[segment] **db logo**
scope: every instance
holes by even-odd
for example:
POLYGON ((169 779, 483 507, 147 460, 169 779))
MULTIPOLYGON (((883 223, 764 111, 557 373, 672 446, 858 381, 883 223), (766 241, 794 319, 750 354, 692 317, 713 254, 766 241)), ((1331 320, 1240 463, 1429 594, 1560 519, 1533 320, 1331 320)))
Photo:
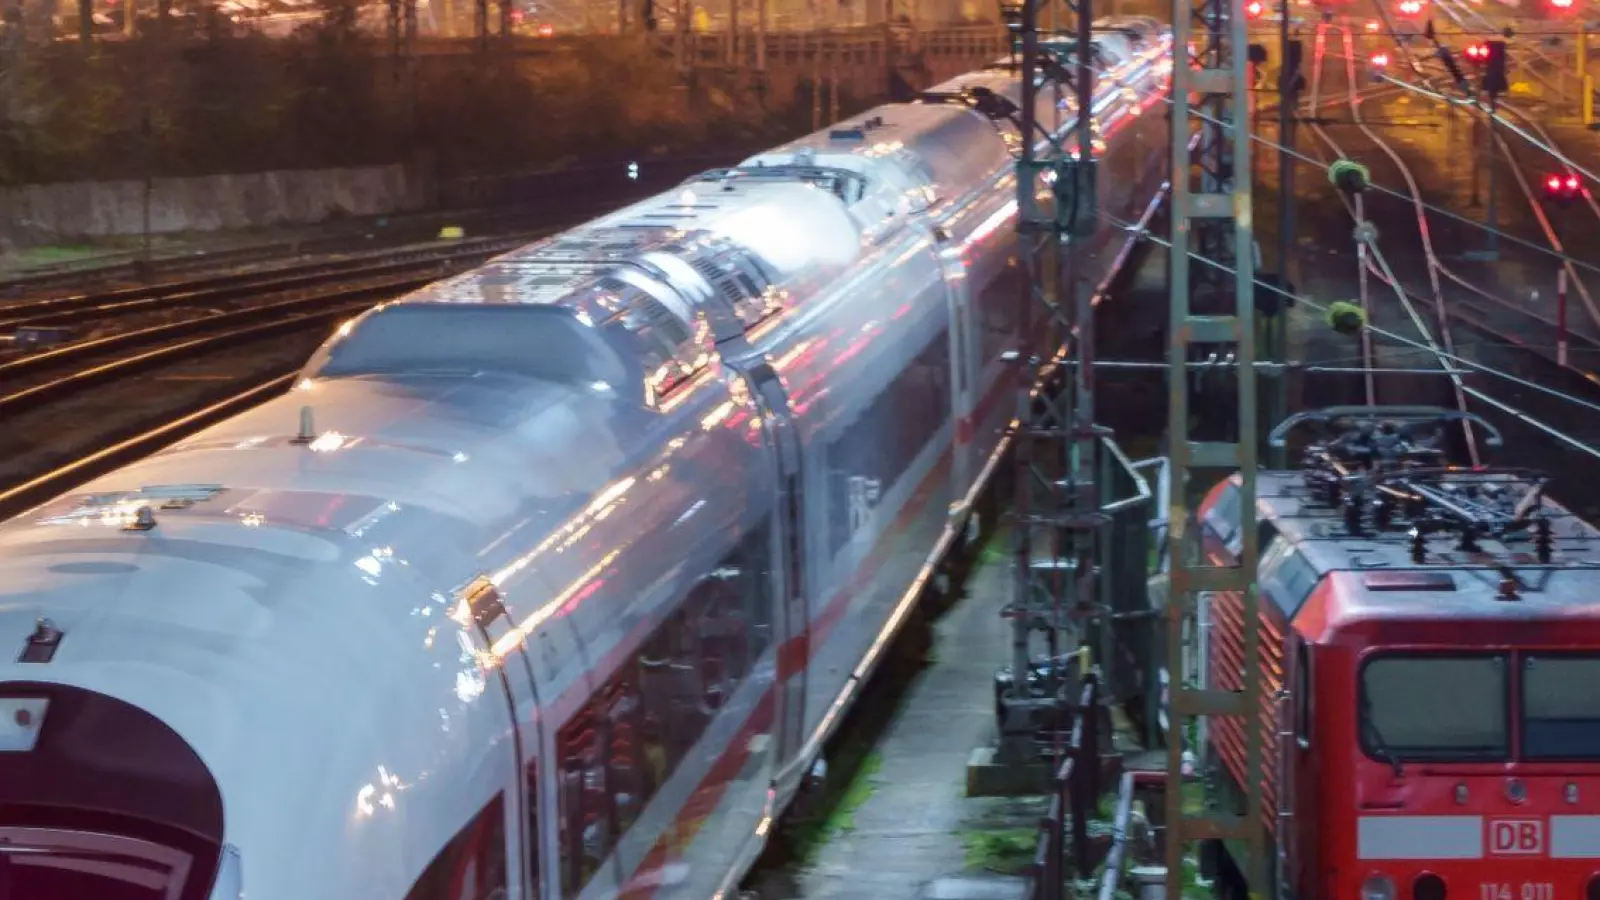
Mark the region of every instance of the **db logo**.
POLYGON ((1489 854, 1501 856, 1526 856, 1543 854, 1543 822, 1539 820, 1501 819, 1491 819, 1488 824, 1489 830, 1489 854))

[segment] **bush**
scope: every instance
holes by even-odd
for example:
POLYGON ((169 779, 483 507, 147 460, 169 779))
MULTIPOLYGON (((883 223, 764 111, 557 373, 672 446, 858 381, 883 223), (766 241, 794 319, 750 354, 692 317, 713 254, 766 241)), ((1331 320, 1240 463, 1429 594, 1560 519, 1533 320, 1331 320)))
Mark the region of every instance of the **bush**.
POLYGON ((1366 324, 1366 318, 1365 314, 1359 305, 1351 302, 1343 301, 1331 303, 1327 311, 1327 321, 1334 330, 1345 335, 1353 335, 1359 333, 1366 324))
POLYGON ((571 54, 527 58, 491 50, 477 55, 419 57, 414 63, 415 95, 408 93, 406 68, 386 53, 386 44, 354 30, 345 0, 324 0, 324 20, 285 39, 231 34, 225 23, 157 28, 131 41, 98 43, 87 49, 68 42, 28 46, 12 69, 11 122, 0 122, 0 184, 106 180, 430 161, 436 173, 448 176, 544 168, 575 159, 635 158, 663 148, 689 153, 720 145, 746 146, 764 136, 789 130, 787 117, 752 113, 692 114, 687 91, 662 73, 666 62, 641 43, 610 38, 571 54))

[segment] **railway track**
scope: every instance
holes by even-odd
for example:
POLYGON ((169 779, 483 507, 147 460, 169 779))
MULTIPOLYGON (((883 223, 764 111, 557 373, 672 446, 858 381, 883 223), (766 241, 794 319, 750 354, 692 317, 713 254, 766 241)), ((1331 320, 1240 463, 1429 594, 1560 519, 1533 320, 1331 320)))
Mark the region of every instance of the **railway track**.
MULTIPOLYGON (((1406 187, 1394 202, 1369 195, 1343 199, 1353 221, 1378 221, 1388 229, 1381 233, 1381 250, 1357 255, 1363 305, 1373 325, 1410 336, 1426 350, 1373 345, 1369 334, 1363 342, 1363 362, 1369 368, 1423 356, 1443 370, 1462 370, 1457 358, 1470 360, 1525 379, 1519 382, 1481 376, 1448 375, 1456 404, 1486 415, 1507 433, 1520 432, 1536 458, 1529 461, 1550 471, 1571 470, 1575 453, 1600 457, 1600 398, 1581 367, 1559 368, 1555 362, 1554 342, 1523 335, 1553 335, 1555 323, 1537 310, 1507 300, 1477 283, 1483 279, 1463 275, 1436 249, 1440 241, 1461 243, 1458 224, 1450 221, 1432 222, 1422 188, 1404 153, 1362 120, 1353 54, 1345 53, 1346 98, 1358 135, 1333 135, 1319 125, 1311 129, 1333 158, 1361 158, 1397 177, 1376 177, 1378 183, 1406 187), (1414 238, 1418 252, 1396 249, 1414 238), (1381 303, 1385 293, 1395 298, 1393 304, 1381 303), (1352 155, 1355 143, 1369 145, 1352 155)), ((1588 516, 1600 509, 1600 491, 1574 479, 1562 487, 1580 513, 1588 516)), ((1352 32, 1330 25, 1318 35, 1313 63, 1313 92, 1320 91, 1328 37, 1335 35, 1348 46, 1352 32)), ((1366 379, 1367 402, 1398 402, 1385 394, 1415 388, 1402 382, 1375 380, 1369 373, 1366 379)), ((1584 335, 1573 336, 1591 352, 1600 351, 1600 343, 1584 335)))
POLYGON ((87 322, 102 322, 151 312, 246 300, 256 296, 324 286, 344 281, 397 275, 410 271, 420 271, 462 259, 478 259, 516 248, 547 232, 539 231, 446 243, 433 242, 349 256, 305 265, 292 263, 261 270, 228 273, 150 285, 0 304, 0 337, 27 329, 62 327, 87 322))
POLYGON ((284 386, 306 356, 344 318, 537 238, 534 233, 367 256, 306 270, 295 268, 179 283, 160 288, 34 301, 0 308, 0 330, 75 322, 136 324, 36 352, 0 356, 0 416, 9 426, 0 433, 0 514, 10 514, 184 433, 246 408, 284 386))
POLYGON ((218 248, 207 251, 160 254, 145 260, 138 251, 113 252, 88 260, 0 278, 0 297, 21 298, 75 290, 126 286, 138 290, 153 277, 198 279, 293 259, 363 254, 375 247, 374 238, 391 245, 399 241, 424 242, 443 224, 462 224, 472 233, 503 233, 537 225, 550 209, 569 214, 573 208, 614 207, 671 185, 701 170, 728 165, 739 153, 734 147, 732 153, 645 158, 641 174, 628 175, 622 160, 512 176, 459 179, 456 205, 482 207, 447 213, 401 214, 382 226, 331 234, 319 234, 252 246, 218 248))
MULTIPOLYGON (((619 190, 600 190, 539 218, 537 232, 461 241, 439 242, 240 272, 213 273, 151 286, 123 287, 92 293, 0 303, 0 339, 42 329, 77 328, 72 341, 25 353, 14 339, 9 352, 0 348, 0 442, 0 518, 7 517, 267 399, 290 385, 293 375, 342 318, 548 234, 680 181, 686 165, 703 168, 704 160, 686 158, 655 166, 655 176, 619 190)), ((521 214, 524 228, 536 224, 521 214)))

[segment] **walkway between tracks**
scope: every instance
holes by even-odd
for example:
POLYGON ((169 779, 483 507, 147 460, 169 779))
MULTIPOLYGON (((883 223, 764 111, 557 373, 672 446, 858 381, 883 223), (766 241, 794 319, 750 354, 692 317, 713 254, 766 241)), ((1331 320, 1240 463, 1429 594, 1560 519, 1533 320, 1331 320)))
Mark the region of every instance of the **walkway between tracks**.
POLYGON ((1010 630, 999 614, 1011 586, 1009 562, 1001 541, 992 541, 981 566, 970 577, 966 592, 936 624, 928 665, 914 677, 900 702, 882 715, 892 716, 826 823, 806 859, 763 874, 751 885, 763 900, 1007 900, 1018 896, 1024 885, 1016 876, 1033 857, 1045 798, 966 798, 965 778, 970 751, 993 738, 995 731, 994 673, 1009 653, 1010 630))

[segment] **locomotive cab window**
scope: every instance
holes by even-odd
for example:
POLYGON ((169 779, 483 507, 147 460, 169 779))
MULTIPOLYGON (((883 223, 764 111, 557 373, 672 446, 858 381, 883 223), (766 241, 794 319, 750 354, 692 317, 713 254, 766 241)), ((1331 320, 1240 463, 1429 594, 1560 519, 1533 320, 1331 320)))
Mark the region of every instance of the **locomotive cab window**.
POLYGON ((1507 656, 1503 654, 1407 654, 1383 654, 1366 660, 1359 673, 1359 738, 1363 751, 1374 760, 1395 764, 1405 761, 1484 761, 1505 759, 1509 752, 1507 656))
POLYGON ((1600 680, 1600 656, 1568 654, 1524 654, 1521 663, 1522 733, 1522 756, 1529 760, 1600 760, 1600 692, 1595 689, 1600 680))

